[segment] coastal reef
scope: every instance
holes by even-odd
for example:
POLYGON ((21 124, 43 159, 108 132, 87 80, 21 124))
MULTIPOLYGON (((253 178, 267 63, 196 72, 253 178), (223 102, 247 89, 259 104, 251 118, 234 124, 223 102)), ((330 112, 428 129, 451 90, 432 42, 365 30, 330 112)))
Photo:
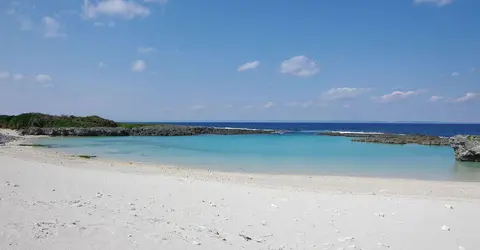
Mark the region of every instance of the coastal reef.
MULTIPOLYGON (((34 135, 57 136, 181 136, 211 134, 224 135, 247 134, 269 134, 274 132, 270 130, 236 129, 176 125, 168 124, 149 124, 121 123, 95 116, 88 116, 84 117, 67 115, 60 116, 37 113, 26 113, 12 116, 4 115, 0 116, 0 128, 17 130, 20 135, 34 135)), ((7 140, 6 138, 1 140, 7 140)))
POLYGON ((273 132, 268 130, 233 129, 206 127, 187 126, 175 125, 159 125, 157 126, 149 126, 128 128, 124 127, 118 127, 114 128, 104 127, 78 128, 43 128, 33 127, 19 130, 20 135, 35 135, 58 136, 185 136, 209 134, 222 135, 253 134, 269 134, 273 132))
POLYGON ((434 146, 449 146, 450 144, 449 138, 441 137, 437 136, 421 135, 415 135, 389 134, 371 133, 373 134, 365 133, 357 133, 325 132, 321 132, 316 134, 319 135, 334 136, 353 137, 352 141, 357 142, 373 143, 390 144, 414 144, 434 146))
POLYGON ((451 145, 454 150, 455 154, 455 159, 459 161, 476 162, 480 162, 480 136, 466 136, 458 135, 450 138, 451 145))

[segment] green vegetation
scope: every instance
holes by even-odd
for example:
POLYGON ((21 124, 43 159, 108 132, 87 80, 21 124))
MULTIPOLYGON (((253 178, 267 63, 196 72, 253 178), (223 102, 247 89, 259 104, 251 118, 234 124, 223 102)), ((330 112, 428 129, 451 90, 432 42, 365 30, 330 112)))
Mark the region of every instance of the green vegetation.
POLYGON ((15 116, 0 115, 0 128, 16 129, 20 129, 32 127, 49 127, 53 128, 68 127, 118 127, 117 123, 111 120, 104 119, 98 116, 88 116, 84 117, 61 115, 63 116, 57 116, 38 113, 26 113, 15 116))
POLYGON ((97 157, 93 155, 92 155, 77 155, 77 157, 84 159, 92 159, 97 157))

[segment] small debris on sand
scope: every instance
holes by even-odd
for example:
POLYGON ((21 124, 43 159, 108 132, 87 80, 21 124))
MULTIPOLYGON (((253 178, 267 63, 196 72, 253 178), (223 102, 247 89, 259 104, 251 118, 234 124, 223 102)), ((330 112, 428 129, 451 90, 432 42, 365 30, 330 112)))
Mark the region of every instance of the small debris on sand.
POLYGON ((445 231, 450 231, 450 228, 448 226, 444 225, 440 228, 445 231))

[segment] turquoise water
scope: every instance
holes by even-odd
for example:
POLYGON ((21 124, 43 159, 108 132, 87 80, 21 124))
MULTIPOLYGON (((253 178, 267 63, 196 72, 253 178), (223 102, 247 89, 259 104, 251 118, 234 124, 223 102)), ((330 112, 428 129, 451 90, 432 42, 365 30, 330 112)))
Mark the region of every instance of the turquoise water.
POLYGON ((216 135, 171 137, 111 137, 49 138, 41 139, 39 143, 51 145, 61 151, 74 154, 87 154, 110 158, 115 158, 132 161, 152 162, 162 164, 225 171, 260 173, 293 174, 315 174, 404 178, 434 180, 480 181, 480 166, 476 164, 468 164, 456 163, 453 156, 453 150, 449 147, 434 147, 415 145, 392 145, 357 143, 351 142, 349 138, 295 134, 283 135, 245 135, 223 136, 216 135))

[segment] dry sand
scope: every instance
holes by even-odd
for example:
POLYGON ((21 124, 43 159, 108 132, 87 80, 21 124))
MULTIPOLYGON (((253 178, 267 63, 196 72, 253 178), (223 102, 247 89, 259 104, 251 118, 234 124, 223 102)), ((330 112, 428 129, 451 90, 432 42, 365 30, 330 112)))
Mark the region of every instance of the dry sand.
POLYGON ((85 160, 46 150, 14 146, 0 147, 0 249, 335 249, 436 249, 461 249, 480 250, 480 183, 439 182, 387 179, 313 176, 255 175, 203 171, 99 159, 85 160))

